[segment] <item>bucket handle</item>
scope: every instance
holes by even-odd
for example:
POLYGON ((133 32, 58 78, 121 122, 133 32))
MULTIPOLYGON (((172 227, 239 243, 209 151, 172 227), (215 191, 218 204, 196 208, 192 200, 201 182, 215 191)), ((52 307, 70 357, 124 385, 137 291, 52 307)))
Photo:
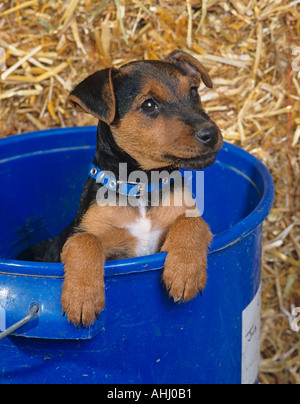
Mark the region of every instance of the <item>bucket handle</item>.
POLYGON ((26 317, 16 323, 4 331, 0 333, 0 340, 1 340, 14 332, 25 325, 26 324, 33 319, 36 319, 39 313, 40 308, 38 304, 37 303, 33 303, 35 304, 32 304, 30 309, 29 312, 26 317))

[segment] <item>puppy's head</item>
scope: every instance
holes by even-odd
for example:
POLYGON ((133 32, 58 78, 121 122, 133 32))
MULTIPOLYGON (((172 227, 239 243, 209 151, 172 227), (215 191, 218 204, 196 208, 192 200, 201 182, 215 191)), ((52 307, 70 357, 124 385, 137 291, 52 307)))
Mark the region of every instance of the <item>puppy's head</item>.
POLYGON ((136 160, 142 169, 149 170, 167 167, 201 169, 210 165, 215 161, 216 155, 222 146, 222 134, 216 125, 203 110, 198 91, 201 81, 208 87, 212 87, 211 78, 201 63, 191 56, 181 51, 173 51, 165 61, 142 61, 129 63, 118 69, 112 68, 99 71, 90 76, 78 85, 71 93, 69 99, 72 103, 110 125, 112 135, 118 146, 136 160))

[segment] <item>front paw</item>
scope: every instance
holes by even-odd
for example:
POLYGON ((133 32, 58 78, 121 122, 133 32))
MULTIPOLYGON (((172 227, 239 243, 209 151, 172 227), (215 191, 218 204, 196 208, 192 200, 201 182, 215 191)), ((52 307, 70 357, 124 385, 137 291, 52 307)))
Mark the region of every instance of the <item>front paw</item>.
POLYGON ((202 255, 188 249, 183 248, 179 248, 175 250, 169 251, 166 258, 164 271, 163 274, 163 280, 169 292, 170 296, 172 296, 175 302, 184 302, 190 300, 196 296, 199 291, 201 294, 206 285, 207 277, 206 269, 207 263, 206 253, 202 255))
POLYGON ((63 291, 61 301, 65 316, 67 314, 69 321, 79 328, 80 324, 85 328, 94 323, 95 319, 98 318, 105 305, 105 293, 104 282, 100 280, 95 281, 95 283, 90 285, 84 285, 76 282, 76 280, 67 278, 64 283, 63 291))

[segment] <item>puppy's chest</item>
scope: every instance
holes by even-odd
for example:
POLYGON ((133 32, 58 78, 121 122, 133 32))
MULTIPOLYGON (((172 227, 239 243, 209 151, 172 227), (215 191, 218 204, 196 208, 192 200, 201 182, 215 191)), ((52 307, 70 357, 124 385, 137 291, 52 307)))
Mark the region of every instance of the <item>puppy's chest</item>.
POLYGON ((139 214, 137 218, 132 222, 126 225, 128 232, 137 239, 136 254, 137 256, 141 256, 153 254, 157 251, 159 244, 160 239, 165 229, 163 228, 157 228, 153 219, 151 215, 147 215, 147 209, 143 206, 139 206, 139 214))

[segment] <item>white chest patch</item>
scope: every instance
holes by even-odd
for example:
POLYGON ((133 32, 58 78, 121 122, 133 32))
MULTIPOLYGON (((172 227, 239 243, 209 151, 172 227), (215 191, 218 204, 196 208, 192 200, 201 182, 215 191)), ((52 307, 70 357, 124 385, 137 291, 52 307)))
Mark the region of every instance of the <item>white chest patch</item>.
POLYGON ((127 226, 127 228, 131 235, 137 238, 138 242, 136 252, 137 256, 143 256, 153 254, 156 252, 158 245, 159 239, 161 235, 163 230, 152 230, 152 224, 150 219, 146 217, 146 209, 144 206, 140 206, 139 211, 140 209, 140 217, 133 223, 127 226))

